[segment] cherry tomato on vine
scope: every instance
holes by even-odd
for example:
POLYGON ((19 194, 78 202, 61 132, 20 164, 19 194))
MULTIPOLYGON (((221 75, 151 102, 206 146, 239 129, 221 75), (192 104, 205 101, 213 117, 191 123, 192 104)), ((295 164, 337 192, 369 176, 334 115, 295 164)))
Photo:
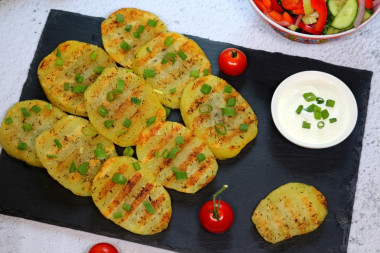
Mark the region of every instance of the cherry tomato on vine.
POLYGON ((241 51, 237 49, 233 48, 228 48, 224 50, 223 50, 220 55, 218 61, 219 66, 222 72, 226 74, 231 76, 235 76, 239 75, 244 72, 247 66, 247 59, 244 53, 241 51))
POLYGON ((108 243, 100 243, 96 244, 90 249, 88 253, 119 253, 117 249, 112 245, 108 243))

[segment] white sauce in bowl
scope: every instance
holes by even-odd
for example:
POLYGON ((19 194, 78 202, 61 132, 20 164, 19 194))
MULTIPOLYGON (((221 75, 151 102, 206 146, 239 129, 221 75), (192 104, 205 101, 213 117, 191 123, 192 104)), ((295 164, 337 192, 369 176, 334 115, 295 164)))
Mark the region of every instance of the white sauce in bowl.
POLYGON ((339 79, 327 73, 315 71, 305 71, 293 75, 284 80, 278 87, 273 95, 271 109, 274 122, 281 134, 290 141, 300 146, 310 148, 325 148, 333 146, 341 142, 349 136, 355 126, 357 118, 357 106, 355 98, 349 88, 339 79), (302 110, 301 114, 297 114, 296 111, 299 105, 303 105, 305 109, 313 103, 319 106, 322 110, 326 109, 329 113, 329 118, 318 120, 314 118, 314 113, 302 110), (303 94, 313 92, 316 96, 324 99, 324 104, 319 104, 315 101, 308 102, 304 99, 303 94), (326 101, 329 99, 336 101, 334 107, 326 107, 326 101), (301 128, 304 120, 311 124, 310 129, 301 128), (316 124, 321 120, 325 123, 323 128, 319 129, 316 124), (330 123, 330 118, 336 118, 338 122, 330 123))

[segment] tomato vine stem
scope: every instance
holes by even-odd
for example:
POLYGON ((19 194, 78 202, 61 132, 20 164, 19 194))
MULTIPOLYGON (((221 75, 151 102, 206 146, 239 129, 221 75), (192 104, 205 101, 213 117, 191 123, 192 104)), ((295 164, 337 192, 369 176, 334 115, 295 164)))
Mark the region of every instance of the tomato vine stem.
POLYGON ((219 210, 220 204, 220 200, 219 198, 218 207, 216 207, 216 198, 223 192, 228 188, 228 185, 223 185, 223 186, 218 192, 213 195, 213 217, 217 219, 219 222, 219 210))

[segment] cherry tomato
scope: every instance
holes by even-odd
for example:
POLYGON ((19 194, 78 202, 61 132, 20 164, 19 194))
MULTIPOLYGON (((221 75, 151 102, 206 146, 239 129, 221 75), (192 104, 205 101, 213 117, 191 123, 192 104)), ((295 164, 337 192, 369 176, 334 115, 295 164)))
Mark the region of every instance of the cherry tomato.
POLYGON ((235 76, 239 75, 244 72, 247 66, 247 59, 244 53, 241 51, 237 49, 233 48, 226 48, 220 55, 218 61, 219 66, 222 72, 226 74, 231 76, 235 76))
POLYGON ((88 253, 119 253, 117 249, 112 245, 108 243, 100 243, 96 244, 90 249, 88 253))
MULTIPOLYGON (((229 204, 224 201, 220 201, 220 206, 218 211, 219 215, 219 221, 218 219, 214 217, 213 208, 213 202, 214 201, 210 200, 203 205, 200 211, 199 216, 201 224, 204 228, 210 232, 215 233, 221 233, 227 231, 231 226, 234 220, 234 214, 232 209, 229 204)), ((218 205, 219 201, 220 200, 216 200, 216 205, 218 205)))

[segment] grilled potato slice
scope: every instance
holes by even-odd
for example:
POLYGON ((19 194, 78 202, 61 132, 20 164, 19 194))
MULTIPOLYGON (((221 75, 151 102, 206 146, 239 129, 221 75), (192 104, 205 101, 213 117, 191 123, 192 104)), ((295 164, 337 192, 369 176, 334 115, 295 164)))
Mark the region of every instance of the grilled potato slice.
POLYGON ((10 108, 6 114, 0 129, 0 144, 9 155, 13 157, 21 160, 33 166, 44 167, 43 166, 37 156, 35 145, 35 140, 40 133, 49 128, 57 121, 67 115, 59 109, 44 101, 40 100, 25 100, 17 103, 10 108))
POLYGON ((124 68, 106 68, 96 81, 85 91, 86 106, 90 121, 99 132, 110 140, 120 146, 133 146, 137 144, 138 136, 144 127, 158 121, 166 120, 166 111, 160 103, 152 88, 146 84, 144 80, 124 68), (118 82, 124 84, 118 88, 118 82))
POLYGON ((191 130, 207 144, 217 159, 225 159, 234 157, 252 140, 256 137, 258 120, 251 107, 238 91, 237 91, 224 80, 215 76, 208 76, 197 79, 186 87, 183 93, 181 101, 181 114, 185 124, 191 130))
POLYGON ((218 166, 215 157, 205 143, 187 128, 180 124, 175 122, 170 122, 166 121, 157 123, 146 129, 141 133, 136 149, 137 157, 156 177, 161 184, 168 188, 174 189, 181 192, 190 193, 194 193, 212 181, 217 173, 218 166), (173 148, 179 148, 178 153, 172 153, 174 158, 165 158, 171 152, 173 148), (173 168, 176 168, 181 173, 185 172, 185 179, 175 173, 173 168))
POLYGON ((115 62, 108 55, 103 49, 93 45, 77 41, 67 41, 57 46, 59 47, 43 59, 39 65, 38 70, 38 77, 41 85, 48 99, 56 106, 62 110, 80 116, 87 116, 83 94, 85 88, 95 81, 101 72, 102 68, 116 66, 115 62))
POLYGON ((36 140, 36 148, 37 154, 41 162, 51 176, 63 186, 77 195, 84 196, 90 196, 92 183, 93 179, 107 158, 117 156, 114 144, 98 133, 94 128, 89 121, 80 117, 70 115, 65 117, 54 124, 52 128, 45 131, 38 136, 36 140))
POLYGON ((132 60, 135 54, 140 47, 160 33, 167 31, 166 25, 155 15, 149 12, 133 8, 122 8, 113 13, 102 22, 101 27, 101 31, 103 43, 105 49, 113 59, 124 67, 128 68, 132 68, 132 60))
POLYGON ((273 244, 290 238, 294 236, 308 233, 313 231, 321 225, 327 214, 327 202, 322 193, 318 191, 315 187, 301 183, 288 183, 271 192, 265 199, 261 200, 259 204, 253 213, 252 220, 261 236, 267 241, 273 244))
POLYGON ((108 219, 127 230, 137 234, 146 235, 154 234, 160 232, 168 227, 172 212, 170 196, 164 188, 148 170, 134 158, 125 156, 112 158, 106 161, 101 169, 94 179, 92 190, 92 197, 95 204, 103 215, 108 219))
POLYGON ((133 62, 133 71, 141 77, 146 77, 146 82, 159 91, 158 96, 161 102, 166 106, 172 108, 179 108, 183 90, 187 84, 195 80, 196 76, 202 76, 211 74, 211 66, 209 61, 200 47, 192 40, 180 34, 172 32, 167 32, 158 35, 153 39, 139 49, 133 62), (152 71, 153 69, 155 73, 154 77, 149 77, 150 75, 145 71, 152 71), (151 50, 148 53, 147 49, 151 50))

